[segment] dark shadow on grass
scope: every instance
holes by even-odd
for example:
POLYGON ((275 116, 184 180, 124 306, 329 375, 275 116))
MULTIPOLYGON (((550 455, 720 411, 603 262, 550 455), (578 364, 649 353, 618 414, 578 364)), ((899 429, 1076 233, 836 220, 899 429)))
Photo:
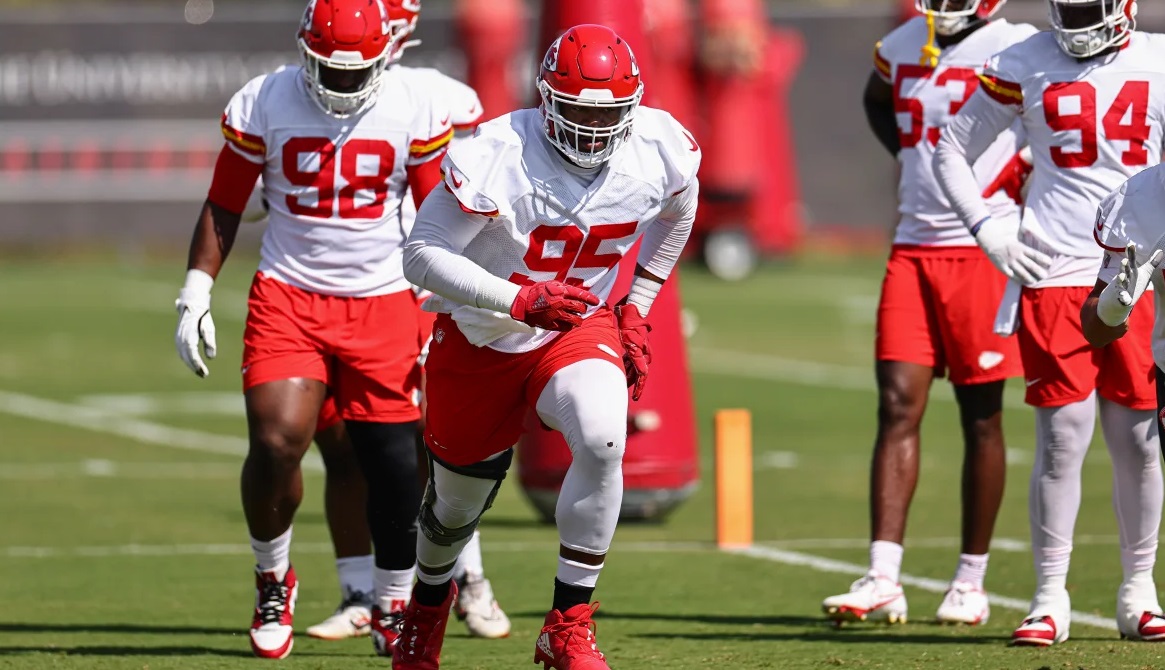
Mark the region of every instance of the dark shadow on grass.
POLYGON ((60 623, 0 622, 0 633, 116 633, 139 634, 192 634, 215 635, 242 635, 246 631, 245 627, 222 628, 199 626, 180 626, 125 623, 60 623))
POLYGON ((1005 645, 1010 636, 958 636, 917 633, 901 633, 887 634, 872 630, 867 634, 852 634, 848 631, 834 630, 786 632, 739 632, 647 633, 630 635, 635 638, 658 640, 736 641, 745 642, 770 641, 793 641, 839 643, 910 644, 931 645, 953 644, 964 645, 1005 645))
POLYGON ((190 646, 137 647, 121 645, 93 645, 91 646, 20 646, 10 647, 0 646, 0 656, 13 654, 36 653, 61 654, 71 656, 213 656, 239 658, 250 658, 254 655, 248 650, 190 646))

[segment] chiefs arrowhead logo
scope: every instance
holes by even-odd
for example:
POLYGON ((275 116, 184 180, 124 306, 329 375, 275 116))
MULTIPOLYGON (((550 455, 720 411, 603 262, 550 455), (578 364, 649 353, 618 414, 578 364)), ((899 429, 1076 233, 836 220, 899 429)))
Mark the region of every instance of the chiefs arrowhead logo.
POLYGON ((549 48, 544 58, 542 65, 543 69, 553 72, 553 71, 557 71, 559 47, 562 38, 560 37, 555 40, 549 48))

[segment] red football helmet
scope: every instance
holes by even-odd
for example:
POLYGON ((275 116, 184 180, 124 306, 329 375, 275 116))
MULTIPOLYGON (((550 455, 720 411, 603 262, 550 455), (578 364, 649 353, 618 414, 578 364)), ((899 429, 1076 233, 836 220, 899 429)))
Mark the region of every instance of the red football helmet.
POLYGON ((1074 58, 1089 58, 1115 46, 1123 45, 1129 40, 1134 29, 1137 10, 1136 0, 1050 0, 1049 11, 1050 22, 1058 44, 1065 53, 1074 58))
POLYGON ((935 30, 938 34, 947 35, 954 35, 966 29, 974 21, 988 21, 1002 6, 1007 0, 915 0, 915 8, 924 15, 933 15, 935 20, 935 30))
POLYGON ((309 0, 297 40, 307 84, 315 100, 326 113, 342 118, 362 111, 374 97, 385 69, 396 60, 404 49, 414 43, 405 41, 415 28, 421 0, 309 0))
POLYGON ((644 92, 639 69, 630 47, 611 29, 601 25, 585 24, 570 28, 551 44, 543 59, 537 84, 542 100, 541 108, 548 138, 563 155, 579 166, 589 168, 597 167, 610 158, 626 139, 631 131, 634 114, 644 92))

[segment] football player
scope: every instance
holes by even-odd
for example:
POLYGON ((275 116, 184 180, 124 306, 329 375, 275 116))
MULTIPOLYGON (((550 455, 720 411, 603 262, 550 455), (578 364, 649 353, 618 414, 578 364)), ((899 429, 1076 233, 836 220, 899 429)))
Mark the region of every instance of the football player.
POLYGON ((375 551, 373 626, 380 653, 387 653, 415 578, 415 524, 420 501, 415 440, 421 411, 413 399, 420 382, 421 319, 415 295, 401 268, 401 203, 407 189, 418 203, 441 179, 439 161, 453 133, 449 110, 430 93, 427 80, 404 68, 391 68, 411 30, 410 21, 392 13, 407 0, 311 0, 296 38, 302 62, 255 78, 232 97, 221 120, 225 139, 191 244, 186 281, 178 300, 177 348, 184 361, 199 377, 209 374, 200 352, 213 359, 216 339, 209 303, 213 282, 231 248, 246 201, 261 174, 271 212, 248 304, 242 367, 250 443, 242 474, 243 505, 256 561, 256 600, 249 638, 255 655, 279 659, 291 652, 293 615, 299 585, 289 559, 293 515, 302 497, 301 458, 310 445, 326 393, 332 393, 368 485, 367 510, 375 551))
MULTIPOLYGON (((371 608, 372 558, 368 555, 369 543, 365 514, 352 505, 363 494, 364 484, 357 470, 342 426, 332 427, 341 422, 330 399, 324 406, 315 440, 323 456, 327 473, 325 500, 334 502, 327 515, 330 531, 336 551, 337 570, 342 592, 341 602, 333 615, 306 630, 308 636, 334 640, 367 634, 371 629, 371 608)), ((491 583, 484 575, 479 533, 475 532, 458 563, 455 577, 460 587, 454 610, 474 637, 499 638, 509 635, 511 623, 494 598, 491 583)), ((454 133, 450 146, 472 136, 483 115, 482 103, 472 88, 434 69, 406 67, 396 60, 388 67, 409 69, 430 93, 445 103, 450 112, 454 133)), ((387 4, 390 19, 402 22, 401 43, 396 56, 420 41, 411 39, 421 9, 420 0, 387 4)), ((401 228, 404 236, 411 230, 416 214, 415 200, 406 194, 401 201, 401 228)), ((428 340, 435 314, 421 313, 422 340, 428 340)), ((420 464, 423 471, 425 463, 422 455, 420 464)))
MULTIPOLYGON (((1015 339, 993 333, 993 320, 1006 283, 967 231, 939 187, 932 168, 933 151, 944 126, 972 96, 987 57, 1036 33, 1032 26, 994 18, 1005 0, 917 0, 916 7, 923 14, 898 27, 877 44, 864 98, 867 119, 876 136, 901 165, 898 187, 900 216, 883 283, 878 311, 875 374, 879 393, 878 422, 870 480, 871 536, 869 571, 845 593, 824 599, 823 610, 831 620, 905 621, 908 607, 899 579, 907 515, 919 475, 920 426, 933 380, 946 375, 955 389, 965 446, 963 469, 961 553, 953 579, 936 613, 940 622, 980 625, 989 618, 989 603, 983 587, 988 561, 988 550, 1004 488, 1006 464, 1001 415, 1005 380, 1023 374, 1015 339)), ((1019 122, 1002 129, 974 164, 974 178, 994 217, 1017 227, 1020 214, 1016 203, 1027 165, 1019 154, 1023 134, 1019 122)))
POLYGON ((1134 31, 1135 0, 1049 0, 1052 27, 990 58, 978 91, 944 130, 934 159, 940 182, 962 220, 995 265, 1018 286, 1019 345, 1024 368, 1027 403, 1035 407, 1037 442, 1029 496, 1030 524, 1037 585, 1029 613, 1013 633, 1012 644, 1046 646, 1068 639, 1070 624, 1070 600, 1066 585, 1075 519, 1081 499, 1080 474, 1098 414, 1113 465, 1113 501, 1119 528, 1123 577, 1116 595, 1116 618, 1121 635, 1134 639, 1160 639, 1165 630, 1153 578, 1163 494, 1158 437, 1154 427, 1155 389, 1149 343, 1151 320, 1147 305, 1131 319, 1129 335, 1102 348, 1091 347, 1081 331, 1080 308, 1094 285, 1098 260, 1094 214, 1100 201, 1129 177, 1160 161, 1165 105, 1165 36, 1134 31), (1009 126, 1021 119, 1033 154, 1034 167, 1020 227, 995 215, 980 196, 970 164, 1009 126))
POLYGON ((573 455, 555 510, 560 542, 553 600, 535 647, 535 661, 559 670, 607 670, 594 633, 592 595, 614 534, 622 495, 622 460, 627 434, 628 385, 635 400, 643 393, 650 363, 647 314, 689 237, 695 213, 701 152, 693 137, 666 112, 639 106, 644 87, 631 48, 608 27, 584 24, 568 30, 547 49, 536 84, 542 100, 540 108, 520 110, 483 124, 474 138, 457 146, 444 162, 445 184, 425 201, 404 251, 407 279, 435 294, 423 307, 438 313, 426 366, 428 410, 425 431, 431 476, 421 508, 417 582, 392 658, 394 669, 436 670, 450 608, 458 590, 451 575, 457 558, 504 479, 527 412, 533 410, 545 426, 562 432, 573 455), (615 305, 608 303, 621 258, 642 238, 631 293, 615 305))

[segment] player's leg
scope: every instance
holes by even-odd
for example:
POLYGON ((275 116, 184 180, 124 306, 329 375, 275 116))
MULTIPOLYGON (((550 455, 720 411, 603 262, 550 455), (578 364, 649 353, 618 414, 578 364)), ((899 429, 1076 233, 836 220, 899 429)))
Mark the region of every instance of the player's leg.
POLYGON ((918 477, 920 440, 919 431, 935 369, 943 366, 941 342, 930 293, 918 257, 896 247, 888 261, 878 309, 875 373, 878 391, 877 430, 871 466, 869 499, 871 529, 870 564, 868 574, 853 583, 848 592, 826 598, 821 605, 825 614, 835 621, 867 620, 906 621, 907 605, 899 580, 907 515, 918 477))
POLYGON ((436 668, 450 611, 458 593, 454 572, 458 557, 474 533, 482 515, 490 506, 512 461, 512 448, 479 462, 461 467, 440 461, 431 451, 428 459, 429 479, 419 514, 420 533, 416 547, 418 580, 414 588, 412 598, 401 620, 400 637, 393 651, 393 670, 426 670, 436 668))
POLYGON ((592 597, 614 535, 622 502, 623 486, 622 461, 626 445, 628 401, 625 372, 616 360, 590 358, 567 364, 552 374, 537 399, 536 408, 542 422, 562 433, 571 451, 572 459, 559 494, 555 513, 560 539, 558 568, 554 584, 552 609, 548 613, 536 648, 535 659, 555 668, 568 668, 577 663, 591 663, 584 667, 607 668, 594 638, 592 597))
POLYGON ((1045 646, 1067 640, 1070 626, 1070 598, 1065 586, 1071 556, 1074 527, 1081 500, 1081 469, 1093 435, 1096 416, 1095 385, 1096 371, 1090 348, 1083 338, 1078 321, 1078 311, 1088 289, 1066 288, 1024 289, 1021 305, 1022 325, 1018 335, 1026 377, 1026 402, 1036 408, 1036 453, 1029 486, 1029 517, 1032 549, 1037 583, 1029 613, 1013 633, 1012 644, 1028 646, 1045 646))
POLYGON ((1156 367, 1151 358, 1151 328, 1153 321, 1151 306, 1146 304, 1143 309, 1139 304, 1129 321, 1130 329, 1126 336, 1097 352, 1099 370, 1100 420, 1113 468, 1113 504, 1118 524, 1121 552, 1122 578, 1117 597, 1116 618, 1121 635, 1135 640, 1165 641, 1165 619, 1162 615, 1153 577, 1165 490, 1160 462, 1160 443, 1156 413, 1156 367))
POLYGON ((371 634, 375 650, 382 655, 390 653, 390 645, 396 636, 396 623, 408 600, 415 576, 416 521, 421 497, 415 441, 421 415, 416 396, 421 379, 416 363, 420 351, 418 309, 411 289, 381 296, 346 300, 342 304, 348 336, 337 340, 332 389, 338 410, 345 423, 367 490, 366 502, 367 518, 374 548, 373 599, 371 634))
POLYGON ((246 406, 250 438, 249 449, 242 468, 241 485, 242 500, 256 562, 256 585, 258 596, 251 631, 252 648, 257 656, 280 659, 291 651, 292 616, 298 592, 298 583, 289 558, 294 513, 302 500, 303 486, 300 462, 310 445, 317 415, 325 394, 325 385, 319 380, 297 378, 262 383, 246 390, 246 406))
POLYGON ((927 275, 935 295, 944 351, 959 410, 964 446, 961 499, 962 505, 962 534, 961 551, 953 579, 936 613, 936 619, 943 623, 982 624, 990 618, 990 608, 984 585, 989 557, 989 548, 1003 495, 1006 476, 1006 453, 1002 423, 1002 411, 1005 379, 1022 376, 1023 371, 1016 337, 995 334, 995 318, 1006 289, 1006 281, 979 248, 945 250, 941 256, 927 261, 927 275))
POLYGON ((252 284, 244 336, 243 379, 250 446, 241 473, 241 498, 256 561, 256 598, 250 638, 255 655, 278 659, 289 654, 292 644, 292 616, 299 586, 289 560, 293 516, 304 495, 300 462, 309 447, 326 390, 327 371, 324 359, 315 342, 305 335, 305 327, 315 320, 313 295, 259 275, 252 284))
POLYGON ((368 635, 370 628, 373 586, 372 582, 373 558, 366 511, 366 487, 344 424, 337 412, 333 401, 329 398, 320 414, 314 439, 325 465, 325 514, 334 550, 341 601, 335 612, 319 624, 306 628, 307 635, 321 639, 336 640, 368 635))

